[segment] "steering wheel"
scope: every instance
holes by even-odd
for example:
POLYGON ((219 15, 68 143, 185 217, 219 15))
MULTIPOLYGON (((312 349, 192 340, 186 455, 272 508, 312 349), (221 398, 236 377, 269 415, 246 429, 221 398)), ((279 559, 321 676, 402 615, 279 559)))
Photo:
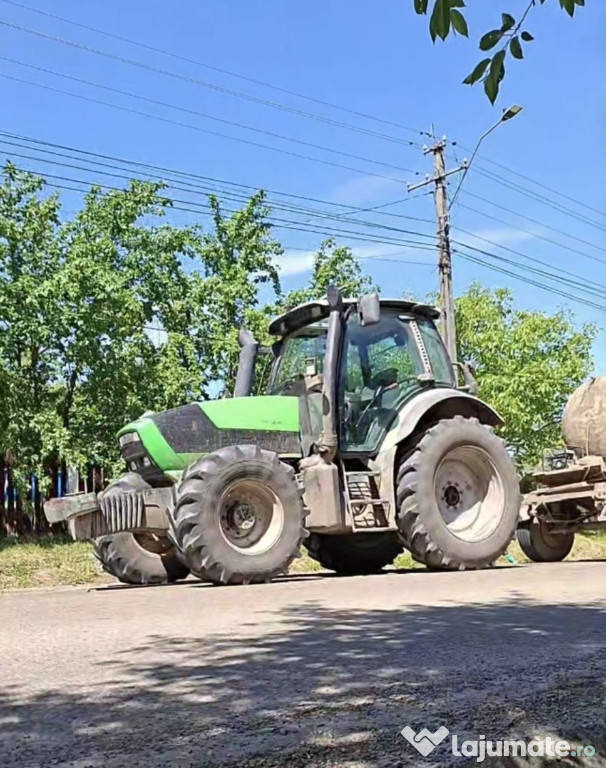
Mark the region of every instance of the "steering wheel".
POLYGON ((398 386, 399 383, 397 379, 398 374, 396 369, 391 368, 381 371, 373 377, 371 383, 376 387, 370 400, 360 415, 360 416, 354 427, 358 428, 370 409, 384 393, 398 386))

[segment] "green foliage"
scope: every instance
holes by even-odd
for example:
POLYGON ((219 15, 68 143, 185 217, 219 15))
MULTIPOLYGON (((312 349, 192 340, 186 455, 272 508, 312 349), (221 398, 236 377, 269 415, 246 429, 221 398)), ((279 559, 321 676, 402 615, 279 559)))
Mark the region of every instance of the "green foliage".
POLYGON ((546 447, 561 444, 560 422, 564 406, 571 393, 592 371, 591 348, 597 330, 589 324, 577 329, 568 313, 560 311, 554 314, 515 310, 511 292, 504 289, 488 290, 476 284, 456 301, 459 359, 474 361, 479 385, 479 395, 500 413, 506 423, 501 433, 513 452, 519 467, 525 470, 538 464, 546 447))
POLYGON ((161 410, 215 395, 219 387, 233 389, 239 350, 237 334, 243 324, 264 344, 269 343, 267 329, 271 316, 296 303, 324 295, 328 284, 335 281, 347 293, 356 294, 371 286, 350 250, 326 241, 317 254, 309 285, 284 299, 276 263, 284 249, 272 236, 264 192, 255 194, 242 209, 226 217, 217 198, 209 196, 213 224, 206 232, 198 227, 174 227, 164 222, 171 203, 163 194, 163 184, 134 181, 124 189, 104 192, 95 187, 85 196, 82 208, 71 220, 63 220, 58 196, 46 193, 43 180, 8 163, 0 181, 0 455, 10 448, 15 460, 15 481, 22 486, 31 471, 43 479, 46 469, 61 460, 81 468, 92 462, 111 472, 121 465, 114 436, 122 425, 149 410, 161 410))
MULTIPOLYGON (((496 101, 501 83, 505 75, 505 58, 508 53, 515 59, 520 60, 525 57, 521 41, 528 43, 534 40, 534 36, 523 27, 529 13, 536 5, 544 5, 547 0, 529 0, 525 10, 519 20, 509 13, 502 13, 500 26, 485 33, 480 37, 479 44, 480 51, 490 51, 501 43, 501 48, 490 58, 482 59, 462 83, 472 85, 481 80, 486 94, 493 105, 496 101)), ((465 8, 465 0, 433 0, 429 21, 429 30, 433 43, 438 38, 445 41, 451 31, 465 37, 469 36, 468 24, 464 14, 460 9, 465 8)), ((585 5, 585 0, 559 0, 559 6, 572 18, 577 8, 585 5)), ((425 15, 431 10, 429 0, 413 0, 413 7, 416 14, 425 15)))
POLYGON ((364 274, 357 259, 350 248, 346 246, 337 246, 334 239, 330 238, 323 242, 314 258, 313 268, 308 285, 304 288, 292 291, 281 301, 276 309, 287 310, 302 303, 316 299, 325 297, 328 286, 333 283, 339 287, 343 295, 349 297, 362 295, 376 289, 370 278, 364 274))

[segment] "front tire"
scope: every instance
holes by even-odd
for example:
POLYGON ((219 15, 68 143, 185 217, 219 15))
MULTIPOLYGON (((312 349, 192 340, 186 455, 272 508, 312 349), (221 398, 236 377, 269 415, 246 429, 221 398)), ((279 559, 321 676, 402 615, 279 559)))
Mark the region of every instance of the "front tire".
POLYGON ((293 468, 282 462, 275 453, 250 445, 242 445, 223 448, 198 460, 189 470, 179 486, 177 500, 172 516, 173 534, 192 571, 202 578, 217 584, 237 584, 266 582, 286 572, 292 560, 300 554, 300 545, 307 535, 304 525, 305 511, 293 468))
POLYGON ((386 533, 331 535, 312 533, 306 543, 310 557, 320 563, 325 569, 334 571, 341 575, 364 575, 380 572, 385 566, 390 565, 399 554, 403 551, 403 547, 396 534, 386 533))
POLYGON ((496 437, 491 429, 474 418, 457 417, 443 420, 428 430, 412 452, 401 461, 397 479, 397 523, 405 545, 416 559, 433 569, 460 570, 481 568, 489 565, 505 552, 514 535, 518 518, 520 499, 519 485, 514 466, 503 441, 496 437))
MULTIPOLYGON (((189 574, 189 569, 181 560, 177 550, 168 537, 160 534, 123 532, 97 538, 94 543, 94 553, 105 571, 123 583, 133 585, 146 585, 171 583, 186 578, 189 574)), ((111 483, 103 493, 103 497, 145 490, 151 486, 135 473, 128 473, 111 483)))
POLYGON ((575 537, 573 532, 569 532, 556 534, 550 533, 548 526, 544 523, 539 521, 531 521, 520 524, 517 530, 517 540, 524 554, 531 560, 535 562, 558 562, 564 560, 570 552, 573 546, 575 537))

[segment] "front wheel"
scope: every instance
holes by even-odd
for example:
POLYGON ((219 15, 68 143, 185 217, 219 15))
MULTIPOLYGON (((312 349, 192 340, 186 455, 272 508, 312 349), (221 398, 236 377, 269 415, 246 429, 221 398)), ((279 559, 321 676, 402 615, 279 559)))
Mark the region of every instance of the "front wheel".
POLYGON ((520 494, 515 468, 503 441, 496 437, 491 429, 474 418, 456 417, 444 420, 429 429, 411 452, 402 459, 398 472, 397 493, 397 523, 405 545, 416 559, 431 568, 453 570, 481 568, 491 564, 506 550, 514 535, 519 512, 520 494))
MULTIPOLYGON (((187 578, 190 570, 182 561, 180 556, 174 545, 163 532, 153 532, 124 532, 103 536, 94 541, 94 553, 105 571, 125 584, 138 585, 167 584, 187 578)), ((142 491, 151 486, 136 473, 127 473, 111 483, 103 493, 104 497, 121 494, 142 491)))
POLYGON ((223 448, 198 460, 189 470, 179 486, 177 501, 172 514, 173 534, 192 571, 202 578, 217 584, 235 584, 265 582, 286 571, 294 558, 300 554, 300 546, 307 534, 304 524, 305 511, 293 468, 282 462, 275 453, 250 445, 241 445, 223 448))
POLYGON ((570 552, 574 543, 574 532, 551 533, 548 526, 543 522, 535 521, 521 523, 517 531, 518 542, 525 555, 534 562, 558 562, 564 560, 570 552))

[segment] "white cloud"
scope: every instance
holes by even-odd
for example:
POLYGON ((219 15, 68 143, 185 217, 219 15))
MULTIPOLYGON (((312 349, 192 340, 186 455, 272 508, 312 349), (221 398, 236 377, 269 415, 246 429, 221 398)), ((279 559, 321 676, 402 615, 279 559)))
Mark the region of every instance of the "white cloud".
POLYGON ((276 259, 276 264, 282 277, 306 273, 312 269, 314 256, 317 251, 286 250, 281 256, 276 259))
POLYGON ((509 227, 503 228, 493 228, 481 229, 471 233, 467 234, 460 232, 455 237, 459 242, 477 247, 481 247, 486 250, 496 246, 505 246, 533 239, 536 235, 530 231, 524 231, 509 227))
POLYGON ((406 197, 406 184, 404 179, 400 181, 380 176, 368 176, 360 178, 353 178, 333 188, 329 194, 329 200, 349 206, 358 206, 377 202, 381 197, 398 190, 402 192, 402 197, 406 197))
MULTIPOLYGON (((418 249, 412 246, 382 245, 382 244, 358 246, 339 240, 339 245, 349 245, 354 255, 362 261, 370 260, 381 257, 405 260, 413 256, 415 260, 424 261, 431 265, 436 256, 428 251, 418 249)), ((304 274, 310 271, 313 266, 313 262, 316 251, 285 250, 284 254, 275 260, 282 277, 304 274)))

